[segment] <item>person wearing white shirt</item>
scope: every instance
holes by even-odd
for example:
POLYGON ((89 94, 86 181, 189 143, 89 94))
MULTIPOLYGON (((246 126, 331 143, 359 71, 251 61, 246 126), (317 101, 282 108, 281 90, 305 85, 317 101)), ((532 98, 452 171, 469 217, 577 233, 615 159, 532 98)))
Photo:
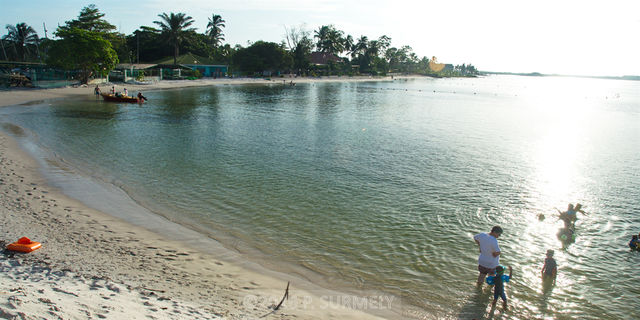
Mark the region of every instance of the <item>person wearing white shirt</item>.
POLYGON ((477 284, 481 286, 488 274, 494 274, 496 268, 499 264, 500 250, 497 239, 504 232, 500 226, 494 226, 490 233, 481 233, 474 236, 474 240, 478 244, 480 253, 478 260, 478 265, 479 275, 477 284))

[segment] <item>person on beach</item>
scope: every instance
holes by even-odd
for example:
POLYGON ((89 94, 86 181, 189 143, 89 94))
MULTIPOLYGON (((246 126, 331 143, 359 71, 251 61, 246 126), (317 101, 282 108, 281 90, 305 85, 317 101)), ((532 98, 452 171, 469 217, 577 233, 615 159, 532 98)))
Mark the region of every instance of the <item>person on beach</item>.
POLYGON ((478 244, 480 253, 478 260, 478 268, 479 274, 477 282, 478 286, 482 285, 488 273, 489 274, 494 274, 499 263, 499 258, 501 254, 497 239, 504 232, 500 226, 494 226, 490 233, 481 233, 474 236, 474 240, 478 244))
POLYGON ((543 267, 541 271, 542 281, 551 281, 552 284, 555 285, 557 273, 557 264, 553 256, 555 250, 549 249, 546 254, 546 258, 545 258, 543 267))
POLYGON ((97 96, 99 96, 101 92, 101 91, 98 85, 96 85, 96 87, 94 89, 94 94, 97 96))
POLYGON ((509 275, 507 276, 504 275, 504 268, 501 266, 496 266, 496 274, 494 288, 494 299, 492 303, 492 307, 494 308, 499 296, 503 301, 503 309, 507 309, 507 300, 506 293, 504 287, 504 282, 509 282, 512 276, 512 267, 510 266, 508 267, 509 271, 509 275))

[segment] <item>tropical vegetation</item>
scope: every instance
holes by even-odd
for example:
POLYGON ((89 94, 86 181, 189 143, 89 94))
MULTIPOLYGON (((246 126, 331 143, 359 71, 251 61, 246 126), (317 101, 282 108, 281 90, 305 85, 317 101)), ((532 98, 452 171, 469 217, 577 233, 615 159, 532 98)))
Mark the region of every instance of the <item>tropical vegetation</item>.
POLYGON ((36 31, 30 26, 23 22, 15 25, 5 25, 8 32, 8 34, 2 38, 2 48, 5 60, 9 60, 10 55, 14 60, 23 61, 27 61, 29 57, 39 58, 37 47, 39 38, 36 31), (9 50, 9 56, 7 53, 7 49, 12 48, 13 50, 9 50), (8 46, 4 46, 6 42, 8 46))
POLYGON ((115 31, 116 27, 107 21, 97 7, 92 4, 81 10, 77 18, 58 27, 54 34, 56 39, 40 39, 33 28, 24 23, 6 26, 7 34, 1 38, 3 59, 7 61, 43 62, 59 68, 79 70, 81 81, 86 82, 92 77, 101 76, 113 69, 117 63, 153 62, 172 56, 175 65, 181 53, 188 53, 207 58, 223 65, 228 65, 231 73, 241 75, 257 75, 287 73, 295 73, 299 75, 352 75, 359 74, 382 75, 393 73, 407 73, 437 76, 473 76, 479 72, 471 63, 456 66, 444 65, 436 71, 432 67, 436 58, 418 57, 410 46, 391 47, 391 38, 385 35, 373 39, 365 35, 354 37, 332 25, 323 25, 310 32, 304 25, 296 27, 285 27, 285 36, 281 43, 261 41, 248 42, 247 46, 225 44, 224 30, 226 23, 222 16, 214 13, 209 17, 205 31, 199 34, 193 26, 196 20, 184 13, 164 12, 158 15, 159 19, 153 22, 154 26, 141 26, 130 35, 125 35, 115 31), (324 57, 325 61, 317 61, 317 55, 324 57))
POLYGON ((171 13, 168 15, 164 13, 158 15, 162 20, 153 22, 160 27, 160 36, 167 42, 173 45, 174 49, 174 64, 176 64, 176 60, 179 55, 179 47, 185 38, 188 31, 195 31, 195 28, 187 28, 195 22, 190 16, 187 16, 183 13, 171 13))

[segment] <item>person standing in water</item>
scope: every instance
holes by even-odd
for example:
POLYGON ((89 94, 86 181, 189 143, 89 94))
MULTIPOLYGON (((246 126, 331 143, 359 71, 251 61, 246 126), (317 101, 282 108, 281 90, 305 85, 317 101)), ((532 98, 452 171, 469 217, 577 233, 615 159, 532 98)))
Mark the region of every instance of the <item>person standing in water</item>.
POLYGON ((547 281, 551 280, 553 285, 555 285, 557 273, 557 264, 553 256, 555 250, 549 249, 546 254, 546 258, 545 258, 543 267, 541 271, 542 279, 543 281, 547 281))
POLYGON ((577 219, 577 212, 584 213, 582 214, 587 214, 586 212, 582 210, 582 205, 579 203, 577 203, 574 208, 574 205, 570 203, 568 205, 567 211, 563 212, 559 211, 561 210, 556 209, 559 213, 559 218, 564 222, 565 228, 573 228, 577 219))
POLYGON ((478 260, 478 268, 479 274, 477 282, 478 286, 482 285, 488 273, 489 274, 494 274, 496 268, 499 264, 499 260, 501 252, 498 243, 497 238, 504 232, 500 226, 494 226, 490 233, 481 233, 474 236, 474 240, 478 244, 480 253, 478 260))
POLYGON ((503 302, 503 309, 507 309, 507 298, 504 286, 504 282, 509 282, 512 276, 512 267, 510 266, 508 267, 509 271, 509 276, 504 275, 504 267, 500 266, 496 266, 496 272, 494 288, 494 298, 492 303, 492 307, 494 307, 498 299, 498 298, 502 298, 503 302))

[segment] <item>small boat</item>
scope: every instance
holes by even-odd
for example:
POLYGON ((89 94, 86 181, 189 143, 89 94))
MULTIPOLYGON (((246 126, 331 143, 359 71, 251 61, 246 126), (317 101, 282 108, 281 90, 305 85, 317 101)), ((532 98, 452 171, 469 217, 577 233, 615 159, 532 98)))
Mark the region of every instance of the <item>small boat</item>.
POLYGON ((145 99, 140 99, 137 97, 135 97, 120 95, 109 94, 101 93, 102 98, 103 97, 104 101, 114 102, 135 103, 140 103, 144 102, 145 99))

